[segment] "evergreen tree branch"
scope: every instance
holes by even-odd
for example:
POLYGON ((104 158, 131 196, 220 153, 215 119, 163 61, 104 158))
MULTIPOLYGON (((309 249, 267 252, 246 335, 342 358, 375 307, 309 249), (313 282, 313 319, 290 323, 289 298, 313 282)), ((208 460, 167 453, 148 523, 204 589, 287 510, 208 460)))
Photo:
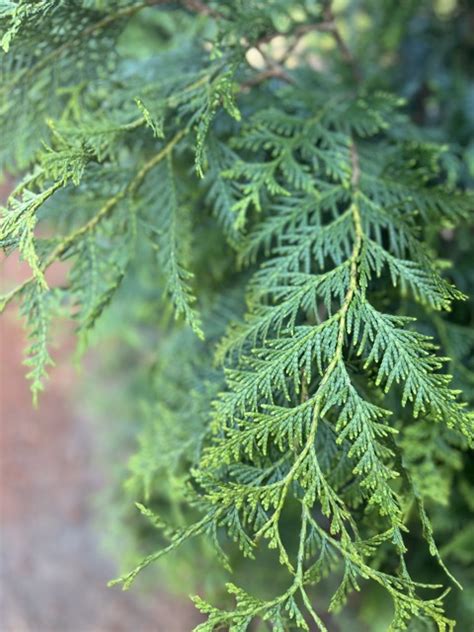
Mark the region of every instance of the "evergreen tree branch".
POLYGON ((123 18, 131 17, 147 6, 164 3, 169 0, 148 0, 148 1, 120 9, 114 13, 110 14, 79 32, 76 36, 71 38, 47 54, 43 56, 30 67, 26 68, 15 74, 14 80, 6 84, 0 92, 0 96, 13 89, 22 81, 35 75, 35 73, 48 66, 69 49, 73 47, 83 40, 95 35, 99 31, 105 29, 113 23, 123 18))
MULTIPOLYGON (((132 180, 119 192, 108 200, 91 219, 65 237, 60 242, 42 263, 38 264, 38 271, 44 273, 52 264, 63 256, 69 250, 71 246, 88 233, 93 231, 97 225, 110 215, 117 205, 129 195, 133 196, 138 190, 148 173, 168 155, 188 131, 180 129, 164 148, 143 165, 132 180)), ((9 303, 24 291, 35 279, 37 275, 33 274, 8 293, 0 298, 0 310, 3 311, 9 303)), ((61 181, 51 186, 47 191, 49 197, 64 184, 61 181)), ((47 200, 46 196, 43 201, 47 200)))
MULTIPOLYGON (((263 600, 230 583, 227 589, 236 607, 224 610, 196 597, 196 605, 209 618, 197 630, 247 630, 259 620, 276 630, 327 628, 312 599, 328 596, 329 612, 339 611, 364 581, 383 587, 394 603, 392 630, 407 629, 413 619, 430 620, 445 632, 453 627, 443 608, 444 595, 425 599, 423 590, 440 587, 415 582, 420 572, 406 543, 424 541, 426 550, 453 582, 439 551, 435 504, 466 493, 455 482, 461 476, 463 454, 474 434, 472 421, 429 334, 435 331, 452 358, 454 377, 465 387, 468 372, 457 369, 469 352, 457 309, 445 321, 433 316, 465 297, 449 281, 463 277, 437 258, 435 237, 443 226, 456 226, 473 206, 468 196, 454 191, 454 159, 406 117, 399 98, 381 90, 372 56, 388 37, 352 52, 331 2, 298 2, 297 12, 283 0, 246 2, 240 8, 227 1, 117 2, 102 11, 93 3, 64 3, 42 2, 8 4, 0 19, 6 30, 5 83, 16 87, 0 111, 1 126, 7 136, 22 94, 23 113, 13 151, 4 151, 5 161, 33 167, 7 203, 1 243, 8 252, 16 248, 30 266, 30 277, 3 298, 4 306, 19 295, 29 331, 28 360, 35 397, 46 377, 50 331, 59 309, 73 316, 80 340, 87 341, 94 324, 113 299, 107 322, 120 342, 131 339, 141 372, 156 357, 145 387, 138 377, 144 428, 130 466, 129 496, 136 494, 159 507, 163 520, 140 504, 142 514, 169 537, 169 545, 150 554, 120 580, 127 588, 142 569, 198 535, 208 538, 227 572, 240 555, 254 559, 263 545, 276 552, 271 573, 281 573, 281 588, 263 600), (156 4, 167 18, 146 25, 147 37, 128 59, 127 47, 145 22, 137 19, 133 29, 121 29, 136 11, 156 4), (46 287, 45 276, 53 261, 70 261, 65 287, 46 287), (263 68, 246 68, 246 55, 252 46, 263 54, 263 68), (334 57, 327 60, 326 38, 300 39, 312 31, 332 36, 334 57), (36 219, 55 228, 52 238, 36 236, 36 219), (327 596, 326 576, 336 577, 343 570, 335 593, 327 596), (371 68, 370 90, 361 91, 364 64, 371 68), (315 60, 321 72, 292 67, 315 60), (171 326, 170 315, 179 316, 191 327, 171 326), (262 48, 278 34, 285 43, 262 48), (126 41, 115 54, 114 44, 120 34, 126 41)), ((374 4, 374 25, 385 10, 386 2, 374 4)))
POLYGON ((349 288, 345 296, 341 307, 334 317, 338 322, 337 340, 334 354, 318 385, 318 389, 312 400, 314 406, 311 427, 305 444, 290 470, 283 480, 277 483, 282 486, 282 492, 278 506, 276 510, 269 521, 263 525, 257 537, 266 531, 271 524, 275 524, 279 521, 289 488, 309 453, 313 450, 321 414, 325 404, 324 393, 325 388, 342 360, 342 355, 346 338, 347 322, 347 315, 354 297, 358 289, 359 283, 358 261, 361 253, 364 235, 363 234, 360 211, 357 204, 357 191, 360 175, 357 150, 353 142, 351 150, 353 164, 352 181, 354 198, 351 207, 351 211, 355 234, 355 240, 350 259, 350 277, 349 288))

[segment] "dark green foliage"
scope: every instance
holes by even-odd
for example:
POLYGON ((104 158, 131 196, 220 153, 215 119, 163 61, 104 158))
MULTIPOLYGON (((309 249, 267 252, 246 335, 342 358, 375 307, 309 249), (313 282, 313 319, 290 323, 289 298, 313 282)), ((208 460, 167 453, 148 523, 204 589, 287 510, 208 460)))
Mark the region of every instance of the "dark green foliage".
MULTIPOLYGON (((466 457, 473 438, 473 418, 466 405, 473 399, 472 273, 469 269, 468 225, 474 201, 466 186, 469 180, 469 116, 451 106, 438 130, 422 94, 414 94, 400 56, 410 53, 412 28, 444 29, 429 3, 380 1, 336 3, 299 0, 98 2, 93 1, 0 2, 3 49, 0 128, 3 135, 2 160, 6 169, 27 171, 3 211, 0 239, 6 252, 18 251, 32 275, 2 298, 3 306, 18 298, 29 330, 28 363, 34 396, 42 389, 50 359, 51 324, 58 316, 74 318, 81 351, 92 337, 113 336, 129 374, 125 396, 137 446, 120 503, 136 501, 142 515, 158 532, 152 551, 118 582, 128 587, 142 569, 171 550, 212 567, 212 555, 222 564, 211 591, 217 606, 200 597, 194 600, 208 620, 196 629, 246 631, 258 621, 273 630, 328 630, 344 620, 343 606, 354 608, 353 593, 362 591, 358 617, 375 630, 453 629, 455 617, 464 625, 470 614, 447 593, 472 580, 472 477, 466 457), (68 279, 61 287, 49 287, 46 270, 57 261, 67 263, 68 279), (375 608, 371 590, 389 597, 392 610, 387 619, 383 597, 375 608), (463 119, 462 133, 451 139, 455 119, 463 119), (214 550, 193 545, 196 536, 203 536, 214 550), (250 580, 260 565, 259 581, 250 580), (225 580, 230 600, 221 591, 225 580)), ((442 88, 432 97, 448 110, 442 88)))

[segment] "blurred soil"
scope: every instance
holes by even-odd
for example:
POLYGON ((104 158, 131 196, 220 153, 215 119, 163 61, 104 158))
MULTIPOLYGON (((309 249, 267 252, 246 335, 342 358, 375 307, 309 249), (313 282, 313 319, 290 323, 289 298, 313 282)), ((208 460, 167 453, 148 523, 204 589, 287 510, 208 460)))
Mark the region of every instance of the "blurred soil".
MULTIPOLYGON (((162 593, 147 595, 107 588, 106 583, 117 571, 100 548, 91 508, 94 496, 104 483, 95 460, 93 425, 80 417, 72 403, 74 382, 77 378, 70 367, 70 341, 66 338, 54 352, 58 366, 52 372, 51 379, 36 411, 33 407, 22 361, 24 335, 14 307, 0 318, 0 546, 1 559, 0 578, 0 632, 189 632, 197 621, 192 605, 162 593)), ((3 261, 0 269, 2 289, 23 277, 26 271, 19 262, 3 261)))

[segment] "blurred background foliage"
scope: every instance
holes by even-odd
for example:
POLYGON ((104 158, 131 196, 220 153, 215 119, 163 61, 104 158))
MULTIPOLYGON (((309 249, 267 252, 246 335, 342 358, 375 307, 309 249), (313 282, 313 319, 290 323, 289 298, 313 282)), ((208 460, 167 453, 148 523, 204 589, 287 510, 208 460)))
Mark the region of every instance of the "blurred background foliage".
MULTIPOLYGON (((136 501, 144 502, 172 524, 188 524, 190 510, 185 507, 186 472, 203 436, 206 412, 219 384, 215 375, 206 375, 212 344, 224 330, 209 331, 204 344, 189 332, 176 331, 169 325, 173 315, 165 310, 155 282, 153 268, 138 257, 109 310, 104 315, 92 335, 97 349, 84 388, 95 416, 105 420, 102 443, 114 482, 98 501, 101 524, 106 520, 107 546, 118 557, 122 569, 129 569, 144 553, 158 549, 157 533, 133 506, 136 501), (192 410, 182 393, 194 391, 192 410), (103 389, 105 375, 109 387, 103 389)), ((338 0, 333 4, 342 31, 372 88, 389 90, 406 98, 411 118, 436 140, 449 145, 454 150, 446 170, 466 188, 474 182, 474 0, 338 0)), ((442 488, 429 506, 442 554, 452 572, 464 586, 464 592, 454 591, 448 596, 447 613, 457 620, 460 632, 471 629, 474 618, 474 520, 474 468, 469 456, 452 452, 454 484, 449 506, 442 488)), ((203 592, 219 595, 226 577, 210 546, 201 539, 168 556, 138 579, 143 590, 151 590, 158 580, 182 593, 203 592)), ((420 313, 425 331, 435 336, 453 360, 450 369, 455 378, 455 386, 462 389, 472 405, 474 398, 474 304, 471 300, 456 306, 446 321, 420 313)), ((204 37, 206 27, 200 18, 148 10, 133 18, 121 36, 119 52, 130 63, 155 55, 161 43, 164 50, 181 32, 200 31, 204 37)), ((391 605, 376 587, 365 586, 342 615, 327 622, 330 631, 384 631, 390 621, 391 605)), ((432 234, 432 241, 452 264, 448 273, 463 292, 474 297, 474 270, 472 264, 472 229, 464 226, 432 234)), ((410 563, 420 581, 443 582, 442 572, 421 544, 421 534, 413 530, 410 536, 410 563)), ((203 260, 195 262, 195 270, 207 269, 206 282, 218 284, 226 274, 218 238, 202 254, 203 260)), ((246 584, 260 585, 258 570, 273 564, 269 552, 250 566, 236 556, 237 574, 245 575, 246 584)), ((327 34, 312 32, 304 40, 309 51, 313 43, 330 58, 335 42, 327 34)), ((209 306, 215 313, 222 309, 223 329, 231 308, 234 318, 243 307, 238 292, 221 306, 209 306)), ((419 460, 427 457, 423 453, 425 427, 418 427, 419 460)), ((290 509, 285 523, 290 531, 292 526, 290 509)), ((195 195, 203 195, 208 182, 195 195)), ((275 587, 280 581, 276 570, 275 587)), ((213 327, 220 321, 213 317, 213 327)))

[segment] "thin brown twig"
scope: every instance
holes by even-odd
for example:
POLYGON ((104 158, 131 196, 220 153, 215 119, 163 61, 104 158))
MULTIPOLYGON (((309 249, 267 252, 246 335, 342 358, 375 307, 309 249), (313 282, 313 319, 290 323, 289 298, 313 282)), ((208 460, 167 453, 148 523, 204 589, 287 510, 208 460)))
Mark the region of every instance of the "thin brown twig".
POLYGON ((337 26, 332 8, 332 3, 330 2, 325 9, 324 14, 326 22, 328 26, 327 30, 333 37, 343 59, 349 66, 355 84, 359 84, 362 80, 362 73, 357 61, 350 50, 341 34, 339 29, 337 26))
POLYGON ((194 12, 211 17, 218 19, 227 19, 227 16, 218 10, 210 7, 206 4, 200 0, 182 0, 183 6, 194 12))
POLYGON ((283 55, 279 60, 279 64, 284 64, 290 56, 292 54, 302 38, 309 33, 314 32, 329 32, 333 30, 334 24, 330 22, 318 22, 320 23, 304 24, 300 25, 293 31, 289 35, 293 36, 293 42, 288 46, 283 55))
POLYGON ((277 36, 289 37, 290 36, 295 36, 299 38, 310 32, 315 31, 327 32, 333 28, 333 23, 325 21, 312 24, 303 24, 298 26, 292 31, 286 33, 278 32, 271 32, 264 35, 260 38, 258 40, 254 45, 259 45, 268 43, 277 36))
POLYGON ((292 84, 295 83, 293 78, 285 69, 281 63, 280 60, 276 60, 269 55, 262 49, 260 44, 258 44, 254 47, 259 51, 267 65, 268 70, 272 69, 274 72, 269 76, 274 76, 283 80, 288 83, 292 84))
POLYGON ((294 84, 295 82, 293 78, 281 68, 272 67, 274 68, 267 68, 256 74, 247 80, 243 82, 240 87, 243 91, 252 87, 259 85, 267 80, 272 78, 276 78, 290 84, 294 84))
POLYGON ((296 27, 291 33, 282 33, 274 32, 267 34, 258 40, 254 45, 263 56, 268 66, 272 66, 273 70, 269 68, 265 69, 253 78, 242 84, 245 87, 256 85, 272 77, 277 77, 289 83, 295 83, 294 79, 284 70, 284 65, 298 44, 301 38, 311 32, 316 32, 329 33, 334 39, 342 58, 348 65, 350 69, 355 83, 358 84, 362 81, 362 74, 359 66, 355 58, 346 43, 337 26, 334 14, 332 10, 332 4, 330 1, 324 11, 324 21, 311 24, 303 24, 296 27), (269 42, 279 35, 294 38, 283 54, 278 60, 274 60, 261 50, 260 46, 269 42))

